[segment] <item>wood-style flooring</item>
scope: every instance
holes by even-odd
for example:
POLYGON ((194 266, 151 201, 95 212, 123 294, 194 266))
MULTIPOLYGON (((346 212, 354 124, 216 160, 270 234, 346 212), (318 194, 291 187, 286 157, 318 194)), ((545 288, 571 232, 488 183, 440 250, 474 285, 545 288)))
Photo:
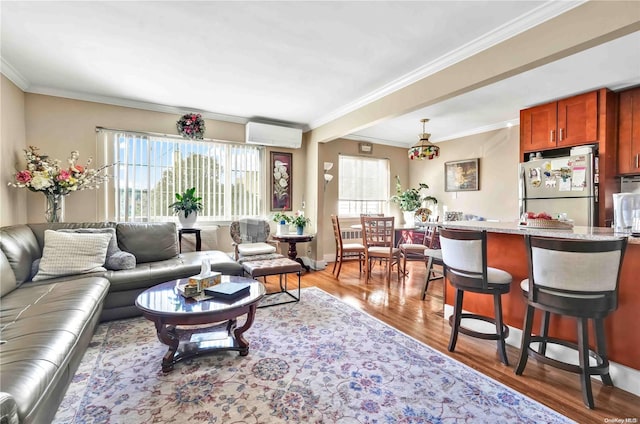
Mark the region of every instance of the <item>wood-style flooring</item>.
MULTIPOLYGON (((357 262, 348 262, 343 265, 339 280, 332 276, 332 263, 326 270, 303 273, 302 287, 317 287, 364 311, 437 350, 532 398, 579 423, 640 423, 640 397, 615 387, 606 387, 596 380, 592 380, 596 410, 589 410, 582 402, 581 389, 578 375, 541 364, 530 358, 523 375, 517 377, 513 371, 519 355, 519 348, 508 346, 509 367, 500 362, 494 341, 479 340, 460 334, 455 352, 451 353, 447 351, 450 328, 448 323, 443 318, 443 279, 431 282, 426 300, 421 300, 425 274, 424 263, 411 261, 408 265, 408 276, 399 282, 394 271, 389 285, 384 280, 383 267, 375 266, 370 282, 365 285, 364 276, 359 274, 357 262)), ((268 289, 277 289, 276 280, 269 280, 268 289)))

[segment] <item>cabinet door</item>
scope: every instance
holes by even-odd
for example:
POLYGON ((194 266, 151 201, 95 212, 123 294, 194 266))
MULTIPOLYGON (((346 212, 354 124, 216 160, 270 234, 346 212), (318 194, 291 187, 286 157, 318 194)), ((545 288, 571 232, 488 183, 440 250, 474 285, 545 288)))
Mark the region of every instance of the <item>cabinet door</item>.
POLYGON ((625 91, 620 93, 619 98, 618 140, 618 174, 640 174, 640 87, 635 89, 625 91))
POLYGON ((520 136, 521 148, 521 152, 528 152, 548 149, 556 147, 556 117, 557 101, 523 110, 521 110, 520 117, 521 132, 520 136))
POLYGON ((558 101, 557 116, 558 120, 557 129, 557 134, 558 146, 572 146, 590 143, 598 141, 598 93, 594 91, 558 101))

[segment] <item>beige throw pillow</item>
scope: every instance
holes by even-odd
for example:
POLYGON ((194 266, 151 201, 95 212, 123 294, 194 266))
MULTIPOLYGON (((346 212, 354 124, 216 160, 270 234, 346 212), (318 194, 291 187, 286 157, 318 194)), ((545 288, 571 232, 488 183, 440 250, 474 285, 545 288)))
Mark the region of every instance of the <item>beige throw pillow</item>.
POLYGON ((38 273, 34 276, 33 281, 37 281, 60 276, 105 271, 104 265, 108 248, 112 235, 107 233, 69 233, 46 230, 45 233, 43 255, 40 262, 38 273))

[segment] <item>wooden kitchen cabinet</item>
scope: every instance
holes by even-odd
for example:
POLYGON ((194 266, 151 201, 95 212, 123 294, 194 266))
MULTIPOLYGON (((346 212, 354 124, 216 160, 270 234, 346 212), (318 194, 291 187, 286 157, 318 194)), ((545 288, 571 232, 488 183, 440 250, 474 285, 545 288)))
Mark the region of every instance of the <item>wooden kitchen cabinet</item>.
POLYGON ((640 174, 640 87, 618 93, 619 95, 618 126, 618 174, 640 174))
POLYGON ((562 147, 567 147, 598 142, 598 92, 594 91, 526 109, 520 111, 520 134, 521 152, 525 153, 529 152, 540 151, 562 147))

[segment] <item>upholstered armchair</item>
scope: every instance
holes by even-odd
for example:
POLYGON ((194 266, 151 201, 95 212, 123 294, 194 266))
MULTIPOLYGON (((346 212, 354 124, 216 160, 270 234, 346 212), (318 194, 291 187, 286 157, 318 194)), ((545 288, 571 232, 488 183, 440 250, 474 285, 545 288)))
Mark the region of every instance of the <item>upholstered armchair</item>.
POLYGON ((264 258, 269 258, 276 253, 277 247, 277 242, 269 240, 270 232, 269 222, 263 219, 249 218, 242 218, 237 221, 232 222, 230 228, 230 235, 233 241, 234 251, 234 260, 241 262, 248 260, 258 260, 264 258))

